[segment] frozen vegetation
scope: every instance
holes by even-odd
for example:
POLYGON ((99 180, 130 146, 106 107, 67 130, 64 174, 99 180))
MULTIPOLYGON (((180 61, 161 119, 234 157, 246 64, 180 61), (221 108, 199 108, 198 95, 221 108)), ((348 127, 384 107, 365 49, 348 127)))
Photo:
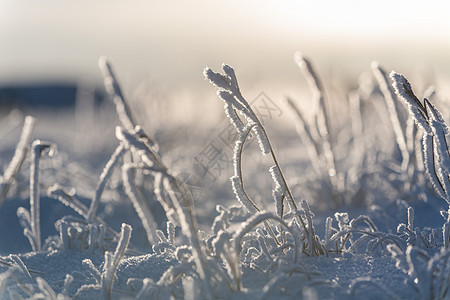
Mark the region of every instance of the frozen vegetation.
MULTIPOLYGON (((183 172, 195 172, 186 168, 176 171, 177 159, 195 154, 184 141, 168 141, 163 128, 148 128, 151 123, 139 124, 136 117, 139 109, 127 100, 108 61, 102 57, 99 62, 107 94, 115 106, 118 124, 108 123, 109 117, 93 116, 89 109, 78 108, 79 127, 93 131, 89 137, 70 131, 75 147, 58 152, 56 143, 44 141, 35 133, 36 119, 30 116, 24 117, 21 134, 16 133, 20 114, 14 112, 4 118, 1 135, 3 139, 1 162, 3 167, 0 189, 0 299, 363 299, 450 299, 450 156, 447 140, 450 111, 445 98, 432 87, 426 87, 420 96, 403 75, 393 71, 389 74, 376 61, 344 99, 330 99, 324 85, 308 59, 298 52, 294 58, 313 94, 309 107, 304 107, 292 96, 277 104, 284 109, 298 135, 273 130, 241 92, 235 70, 225 63, 219 73, 206 67, 203 74, 224 104, 224 111, 231 124, 227 133, 232 139, 233 156, 229 158, 231 173, 230 181, 209 181, 210 186, 192 182, 183 172), (92 140, 105 141, 104 149, 91 149, 92 140), (8 148, 6 141, 14 138, 15 152, 8 148), (155 139, 147 130, 158 133, 155 139), (100 154, 109 151, 109 158, 100 154), (278 151, 285 153, 281 160, 278 151), (167 143, 161 146, 159 138, 167 143)), ((221 159, 223 152, 213 146, 201 153, 221 159)), ((204 176, 209 170, 196 155, 196 168, 203 167, 204 176)), ((144 120, 151 120, 159 111, 147 111, 144 120)), ((167 120, 157 126, 174 126, 167 120)), ((61 127, 66 121, 53 121, 61 127)))

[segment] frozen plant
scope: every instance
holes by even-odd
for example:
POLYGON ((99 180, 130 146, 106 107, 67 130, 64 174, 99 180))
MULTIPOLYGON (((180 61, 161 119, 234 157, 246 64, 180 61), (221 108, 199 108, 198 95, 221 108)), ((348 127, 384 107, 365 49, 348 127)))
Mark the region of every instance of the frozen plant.
POLYGON ((209 267, 198 234, 197 223, 193 207, 193 200, 185 184, 169 169, 164 164, 158 152, 158 146, 151 137, 147 135, 141 127, 136 125, 110 65, 105 58, 100 58, 99 64, 104 76, 106 89, 115 102, 118 115, 123 127, 117 126, 116 131, 116 136, 125 150, 131 154, 131 164, 123 164, 122 169, 123 179, 126 191, 145 228, 149 242, 153 244, 157 244, 157 230, 153 216, 148 206, 147 200, 142 197, 136 188, 134 182, 134 173, 141 172, 153 176, 154 182, 154 191, 157 198, 164 209, 168 220, 180 226, 183 234, 190 242, 192 249, 192 260, 195 266, 196 282, 205 297, 212 297, 211 279, 212 275, 209 271, 209 267))
MULTIPOLYGON (((446 201, 450 209, 450 155, 446 138, 449 133, 449 130, 440 111, 425 97, 422 103, 415 95, 411 86, 404 76, 393 71, 390 75, 395 91, 408 107, 408 111, 415 122, 423 131, 422 147, 425 169, 429 179, 439 197, 446 201)), ((450 219, 447 212, 443 211, 441 213, 446 221, 443 226, 443 236, 444 248, 449 249, 449 235, 450 219)))
MULTIPOLYGON (((396 141, 401 157, 400 162, 392 161, 391 164, 399 164, 398 180, 401 184, 396 185, 406 197, 411 197, 416 196, 424 190, 425 181, 424 174, 424 158, 422 152, 420 133, 422 132, 415 126, 414 118, 408 118, 408 114, 405 108, 399 105, 399 97, 395 92, 392 85, 389 82, 389 78, 386 72, 377 62, 372 62, 372 70, 377 80, 384 98, 390 118, 392 127, 396 137, 396 141)), ((429 89, 424 93, 432 98, 434 89, 429 89)))
POLYGON ((21 223, 24 228, 24 234, 29 240, 32 247, 33 251, 41 251, 40 215, 40 205, 39 182, 39 164, 41 155, 47 151, 50 156, 53 154, 54 148, 49 142, 43 142, 39 140, 35 140, 32 145, 31 152, 31 157, 32 163, 30 169, 30 211, 27 211, 25 208, 21 207, 17 210, 17 214, 21 223))
POLYGON ((233 222, 238 222, 247 217, 248 213, 245 212, 241 206, 232 206, 228 208, 221 205, 217 205, 216 210, 219 214, 214 220, 213 224, 211 229, 213 234, 210 239, 214 237, 220 230, 225 230, 230 227, 233 222))
POLYGON ((116 248, 114 253, 107 251, 105 253, 104 266, 104 270, 101 274, 96 267, 95 267, 90 259, 85 259, 82 264, 91 271, 97 280, 97 284, 90 284, 81 286, 76 292, 75 296, 79 296, 80 294, 89 290, 101 290, 101 292, 103 299, 112 299, 113 286, 117 269, 118 266, 123 256, 124 256, 130 241, 132 229, 130 225, 123 223, 121 228, 120 237, 116 248))
POLYGON ((411 120, 406 121, 406 114, 396 102, 397 97, 389 84, 388 75, 378 63, 372 63, 372 70, 380 89, 373 83, 368 83, 361 78, 358 89, 351 91, 348 96, 348 114, 336 113, 331 113, 331 101, 327 101, 324 86, 309 60, 302 53, 297 53, 295 59, 306 79, 313 94, 312 117, 309 121, 296 102, 288 97, 285 101, 295 117, 296 129, 303 143, 306 147, 313 169, 318 177, 311 178, 312 184, 317 187, 313 190, 329 200, 334 208, 347 204, 357 205, 370 203, 370 197, 380 198, 380 190, 388 188, 402 196, 410 195, 416 184, 422 183, 420 175, 421 152, 417 145, 417 135, 418 131, 411 120), (373 131, 368 117, 364 111, 375 108, 382 120, 386 119, 394 133, 396 144, 400 151, 400 159, 388 160, 382 159, 384 150, 380 148, 376 140, 377 132, 373 131), (377 102, 377 97, 382 95, 385 103, 382 108, 377 102), (394 179, 387 179, 386 172, 394 179))
MULTIPOLYGON (((106 57, 103 56, 99 58, 98 64, 104 78, 104 82, 105 88, 110 97, 114 102, 116 107, 116 111, 119 119, 123 127, 128 130, 134 130, 137 124, 132 114, 128 104, 122 92, 111 65, 106 57)), ((158 146, 151 137, 147 136, 149 141, 156 151, 158 151, 158 146)))
POLYGON ((115 166, 118 164, 125 153, 125 149, 121 143, 116 149, 112 155, 110 159, 105 166, 100 176, 100 178, 96 188, 94 197, 93 198, 88 212, 87 213, 86 219, 88 223, 92 222, 95 216, 100 200, 102 194, 105 188, 106 184, 108 180, 111 176, 115 166))
POLYGON ((428 176, 437 194, 450 205, 450 156, 446 139, 449 132, 442 115, 434 105, 429 100, 425 98, 422 103, 415 95, 409 83, 404 76, 393 71, 390 75, 393 82, 393 86, 397 94, 403 101, 407 105, 409 113, 416 123, 423 131, 422 149, 423 153, 425 168, 428 176))
POLYGON ((100 57, 98 63, 104 79, 104 83, 106 91, 114 102, 116 106, 116 111, 120 121, 126 129, 131 130, 137 125, 132 116, 131 111, 124 97, 120 87, 114 73, 111 65, 106 57, 100 57))
MULTIPOLYGON (((238 201, 242 203, 250 213, 256 213, 261 211, 257 204, 249 197, 244 188, 241 163, 242 158, 243 147, 252 130, 258 139, 259 146, 263 155, 270 154, 275 165, 271 167, 269 171, 272 176, 275 187, 273 193, 277 215, 283 220, 287 214, 295 219, 295 223, 300 229, 302 236, 305 241, 303 251, 312 256, 324 254, 322 246, 314 231, 314 227, 311 221, 307 226, 307 222, 302 215, 306 212, 298 208, 297 204, 289 187, 276 157, 266 132, 263 126, 250 106, 241 93, 234 70, 231 66, 223 64, 222 67, 224 74, 216 73, 209 68, 205 68, 204 73, 205 77, 214 85, 218 88, 217 94, 225 102, 224 109, 226 114, 238 133, 239 137, 235 145, 233 158, 234 170, 234 175, 230 178, 234 192, 238 201), (285 212, 284 207, 286 200, 291 212, 285 212), (238 114, 242 115, 246 122, 242 121, 238 114)), ((283 235, 281 226, 280 228, 280 239, 274 235, 274 228, 268 221, 264 220, 265 228, 272 236, 275 242, 280 245, 283 235)))
POLYGON ((55 225, 59 232, 59 239, 53 247, 62 250, 68 250, 72 249, 81 250, 86 250, 94 254, 97 249, 102 253, 106 250, 111 248, 112 240, 114 239, 106 234, 106 227, 102 224, 97 225, 91 224, 87 224, 81 220, 66 215, 65 217, 57 221, 55 225))
POLYGON ((414 227, 414 210, 412 207, 408 207, 408 213, 407 217, 408 221, 407 224, 402 223, 397 227, 397 231, 402 238, 406 239, 407 244, 415 246, 421 248, 434 248, 438 247, 438 239, 436 230, 432 229, 430 233, 424 232, 426 231, 421 231, 418 227, 414 227))
POLYGON ((402 108, 398 106, 396 99, 397 98, 389 83, 388 77, 384 69, 376 62, 372 62, 371 66, 373 74, 377 80, 383 95, 389 114, 393 130, 395 134, 398 147, 400 149, 401 159, 401 169, 403 174, 407 174, 412 156, 411 150, 414 150, 414 138, 407 134, 414 129, 413 123, 403 120, 402 108), (410 139, 406 140, 408 136, 410 139))
MULTIPOLYGON (((116 128, 116 136, 126 149, 131 152, 137 161, 137 165, 134 166, 136 171, 147 172, 151 174, 154 178, 154 182, 155 194, 165 211, 167 218, 175 224, 180 226, 183 234, 190 242, 192 249, 192 256, 196 272, 200 281, 197 283, 202 286, 201 290, 205 293, 207 297, 212 293, 210 280, 212 276, 209 271, 209 267, 198 234, 197 223, 193 209, 193 202, 187 189, 183 182, 179 180, 171 170, 166 167, 159 155, 150 144, 147 137, 137 125, 136 129, 130 132, 120 127, 116 128)), ((134 184, 130 169, 130 165, 125 164, 123 167, 124 181, 127 181, 129 186, 126 190, 146 230, 150 243, 156 244, 156 227, 154 224, 153 216, 146 203, 133 188, 134 184)))
MULTIPOLYGON (((367 130, 363 125, 362 87, 350 93, 348 99, 349 114, 331 113, 331 103, 327 98, 323 84, 309 59, 298 51, 295 56, 295 61, 302 72, 313 94, 312 109, 312 117, 308 119, 294 100, 286 96, 286 103, 292 112, 297 132, 306 148, 315 176, 305 179, 311 181, 312 189, 318 197, 327 199, 334 208, 347 204, 359 205, 368 202, 365 198, 375 182, 374 178, 377 174, 377 165, 366 149, 366 139, 370 140, 367 130), (346 131, 353 135, 342 136, 346 131), (345 127, 350 122, 350 126, 345 127)), ((371 152, 376 151, 370 148, 371 152)))
POLYGON ((26 116, 24 122, 22 132, 13 157, 11 161, 5 171, 1 179, 0 188, 0 208, 8 192, 10 186, 16 175, 19 171, 24 161, 29 150, 33 131, 35 126, 35 119, 30 116, 26 116))
POLYGON ((55 227, 59 233, 59 237, 49 237, 46 241, 46 246, 50 249, 70 250, 69 249, 87 250, 94 253, 98 250, 102 253, 107 250, 114 249, 114 244, 119 237, 119 233, 110 227, 103 220, 97 216, 90 222, 87 221, 89 209, 81 201, 77 199, 73 191, 68 191, 59 185, 56 184, 48 188, 47 192, 48 196, 56 199, 65 205, 71 208, 84 218, 83 219, 72 216, 66 216, 62 218, 55 223, 55 227))
POLYGON ((366 247, 366 253, 372 253, 381 245, 395 244, 400 248, 405 246, 405 242, 398 236, 388 233, 381 232, 374 223, 368 216, 362 215, 354 219, 350 220, 347 213, 339 213, 335 213, 335 218, 338 224, 337 228, 333 227, 333 221, 330 217, 326 219, 325 228, 325 238, 323 242, 327 253, 338 253, 348 252, 353 253, 364 246, 366 247), (363 228, 360 224, 365 225, 363 228))
POLYGON ((166 230, 167 232, 167 236, 164 235, 163 231, 159 230, 155 230, 159 240, 152 248, 155 253, 161 254, 166 252, 171 253, 172 253, 176 250, 175 243, 175 224, 170 221, 168 221, 166 230))
POLYGON ((313 104, 314 118, 310 125, 294 102, 288 98, 287 102, 289 106, 294 112, 297 118, 297 130, 301 137, 303 142, 307 145, 308 153, 313 166, 319 175, 324 175, 325 180, 324 184, 328 185, 329 190, 332 203, 335 207, 340 205, 342 201, 340 193, 342 189, 342 183, 340 179, 336 165, 335 151, 333 145, 329 111, 327 106, 324 88, 310 61, 301 53, 297 52, 295 56, 295 60, 307 81, 308 84, 313 93, 313 104))

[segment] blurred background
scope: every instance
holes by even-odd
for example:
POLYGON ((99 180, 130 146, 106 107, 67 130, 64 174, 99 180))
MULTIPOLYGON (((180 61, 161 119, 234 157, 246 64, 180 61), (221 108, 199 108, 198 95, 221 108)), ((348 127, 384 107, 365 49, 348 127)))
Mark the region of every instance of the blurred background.
POLYGON ((243 89, 268 90, 276 99, 282 91, 291 92, 303 81, 293 60, 294 51, 306 53, 325 76, 345 79, 368 69, 371 60, 377 60, 387 69, 407 73, 419 67, 440 74, 441 79, 450 75, 450 17, 442 1, 390 1, 386 0, 372 1, 343 0, 339 1, 209 1, 205 0, 177 1, 134 0, 130 1, 102 0, 93 1, 23 0, 0 0, 0 86, 66 83, 71 84, 85 77, 101 82, 96 62, 100 55, 106 55, 115 65, 123 84, 130 86, 146 81, 174 92, 192 94, 195 99, 206 89, 211 93, 211 88, 204 82, 202 71, 205 65, 217 70, 224 61, 236 68, 243 89))
MULTIPOLYGON (((38 118, 35 136, 45 139, 57 140, 60 147, 82 153, 92 148, 110 153, 117 142, 114 137, 115 114, 110 101, 104 101, 104 91, 97 63, 99 56, 104 55, 110 59, 138 120, 168 148, 180 138, 191 137, 198 148, 193 154, 200 152, 205 145, 214 140, 227 125, 223 112, 223 103, 217 99, 215 89, 202 76, 203 67, 208 66, 217 71, 224 62, 235 67, 242 91, 250 103, 262 92, 283 111, 280 103, 287 94, 304 103, 303 109, 308 110, 311 94, 301 73, 293 60, 294 52, 300 51, 310 58, 323 80, 331 99, 336 95, 345 99, 347 91, 356 87, 361 73, 370 71, 370 61, 377 60, 388 71, 393 69, 408 76, 411 81, 433 83, 439 91, 448 91, 450 72, 450 19, 442 1, 390 1, 386 0, 370 1, 343 0, 339 1, 212 1, 208 0, 178 1, 132 0, 124 2, 115 0, 79 1, 46 0, 0 0, 0 101, 4 115, 17 108, 38 118), (48 108, 65 108, 68 114, 49 112, 48 108), (214 128, 206 133, 202 129, 209 126, 214 128), (179 130, 185 124, 190 124, 189 129, 179 130)), ((9 134, 15 146, 18 137, 16 133, 9 134)), ((289 119, 286 113, 278 119, 289 119)), ((0 133, 5 139, 8 132, 0 133)))

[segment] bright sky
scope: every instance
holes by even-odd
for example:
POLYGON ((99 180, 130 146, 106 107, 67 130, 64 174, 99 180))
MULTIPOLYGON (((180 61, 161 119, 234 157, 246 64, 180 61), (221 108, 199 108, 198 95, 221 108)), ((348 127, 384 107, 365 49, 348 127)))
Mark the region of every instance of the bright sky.
POLYGON ((206 64, 217 69, 223 61, 241 69, 243 79, 256 82, 273 79, 280 80, 294 73, 293 53, 300 49, 319 64, 363 70, 367 70, 371 60, 379 60, 384 65, 394 67, 419 63, 426 63, 443 70, 450 70, 448 56, 450 45, 450 25, 449 10, 444 1, 402 1, 385 0, 369 1, 344 0, 274 1, 215 1, 209 0, 179 1, 57 0, 0 0, 0 82, 59 79, 63 78, 72 79, 83 75, 98 74, 96 60, 101 55, 107 55, 117 66, 123 77, 131 78, 149 76, 168 85, 196 85, 202 82, 201 70, 206 64))
POLYGON ((412 37, 426 33, 437 36, 449 37, 450 20, 448 16, 448 5, 443 1, 394 0, 360 1, 356 0, 322 1, 280 1, 271 5, 270 9, 284 16, 285 20, 280 23, 285 29, 290 27, 294 31, 303 31, 307 28, 317 34, 340 34, 350 36, 354 35, 363 36, 369 34, 374 34, 379 36, 405 34, 412 37))

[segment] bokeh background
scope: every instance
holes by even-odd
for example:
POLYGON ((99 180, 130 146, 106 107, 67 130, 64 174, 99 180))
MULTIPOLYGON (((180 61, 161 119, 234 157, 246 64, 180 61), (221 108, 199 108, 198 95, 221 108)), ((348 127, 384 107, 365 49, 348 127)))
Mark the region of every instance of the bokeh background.
POLYGON ((400 72, 411 72, 418 68, 438 73, 443 80, 450 75, 450 20, 446 3, 438 0, 422 1, 359 1, 353 0, 331 1, 209 1, 205 0, 183 1, 154 1, 134 0, 130 1, 102 0, 93 1, 23 0, 0 0, 0 86, 41 82, 75 82, 81 77, 90 77, 100 82, 97 60, 100 55, 107 55, 114 63, 125 85, 150 79, 157 84, 173 91, 198 95, 206 86, 201 72, 205 65, 218 69, 223 61, 232 65, 237 69, 243 88, 270 89, 292 88, 292 84, 299 84, 301 77, 293 61, 293 52, 300 50, 311 58, 325 76, 340 78, 366 70, 372 60, 377 60, 388 69, 395 69, 400 72))
MULTIPOLYGON (((419 92, 432 83, 445 95, 449 95, 450 61, 450 20, 447 7, 443 1, 432 0, 428 1, 358 1, 354 0, 330 1, 221 1, 199 0, 190 1, 98 0, 63 1, 59 0, 0 0, 0 100, 5 114, 14 107, 38 117, 36 136, 54 140, 62 147, 84 153, 91 148, 102 149, 108 154, 116 144, 114 136, 115 115, 110 103, 97 107, 104 94, 101 76, 96 62, 101 55, 107 56, 113 64, 123 88, 140 123, 163 144, 180 143, 179 139, 191 137, 200 150, 218 135, 227 123, 223 111, 223 104, 217 98, 215 90, 204 78, 202 72, 206 65, 218 71, 223 61, 235 67, 243 94, 250 101, 263 92, 281 108, 282 99, 287 95, 304 103, 301 108, 307 112, 311 95, 306 83, 293 58, 296 51, 300 51, 310 58, 323 80, 330 99, 345 99, 348 91, 356 87, 361 73, 370 71, 370 61, 377 60, 388 71, 393 69, 406 75, 419 92), (43 104, 53 107, 65 106, 72 113, 66 114, 56 113, 39 115, 38 108, 43 104)), ((10 134, 14 147, 17 134, 10 134)), ((289 119, 285 113, 279 120, 289 119)))

